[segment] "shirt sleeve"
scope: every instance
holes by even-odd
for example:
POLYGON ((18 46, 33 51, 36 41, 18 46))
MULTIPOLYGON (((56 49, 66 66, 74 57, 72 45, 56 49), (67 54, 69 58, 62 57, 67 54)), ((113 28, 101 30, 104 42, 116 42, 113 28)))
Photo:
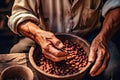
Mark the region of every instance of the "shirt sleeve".
POLYGON ((17 29, 18 25, 24 21, 29 20, 31 20, 37 23, 39 23, 39 19, 37 17, 37 9, 39 9, 35 6, 38 6, 38 2, 37 1, 39 0, 15 0, 14 4, 12 8, 12 14, 9 19, 8 21, 8 25, 9 27, 14 33, 19 34, 17 31, 17 29))
POLYGON ((107 12, 111 9, 118 7, 120 7, 120 0, 107 0, 104 5, 102 9, 102 16, 105 16, 107 12))

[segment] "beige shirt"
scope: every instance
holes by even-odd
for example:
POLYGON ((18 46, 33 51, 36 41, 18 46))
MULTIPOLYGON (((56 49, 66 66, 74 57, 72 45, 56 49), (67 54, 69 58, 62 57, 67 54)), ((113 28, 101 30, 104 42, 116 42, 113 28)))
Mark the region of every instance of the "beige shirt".
MULTIPOLYGON (((69 0, 15 0, 12 11, 12 15, 9 20, 9 26, 13 32, 17 33, 17 26, 22 22, 26 20, 32 20, 38 23, 40 22, 41 27, 43 27, 41 22, 40 21, 41 18, 44 22, 46 26, 46 29, 50 31, 55 33, 58 32, 62 32, 71 33, 80 34, 78 35, 82 36, 86 34, 87 34, 96 28, 100 27, 100 18, 101 14, 100 10, 101 10, 103 4, 102 0, 73 0, 72 4, 69 0), (40 15, 40 16, 37 15, 41 14, 40 15)), ((44 28, 45 30, 45 27, 44 28)))

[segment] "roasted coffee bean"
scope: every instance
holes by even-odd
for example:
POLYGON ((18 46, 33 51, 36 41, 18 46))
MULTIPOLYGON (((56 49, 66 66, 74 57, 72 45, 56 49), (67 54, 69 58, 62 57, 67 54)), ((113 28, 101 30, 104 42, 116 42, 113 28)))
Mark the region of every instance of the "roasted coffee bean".
POLYGON ((39 69, 47 73, 57 75, 61 75, 61 76, 73 74, 78 72, 82 70, 82 68, 83 68, 87 65, 88 61, 88 57, 86 52, 84 50, 83 46, 80 46, 82 45, 75 43, 77 42, 71 42, 68 40, 67 40, 63 43, 64 45, 64 49, 63 47, 62 51, 67 52, 69 56, 68 56, 66 60, 59 62, 56 63, 51 61, 52 60, 47 59, 42 53, 39 57, 39 61, 35 62, 37 63, 37 65, 41 68, 39 69))

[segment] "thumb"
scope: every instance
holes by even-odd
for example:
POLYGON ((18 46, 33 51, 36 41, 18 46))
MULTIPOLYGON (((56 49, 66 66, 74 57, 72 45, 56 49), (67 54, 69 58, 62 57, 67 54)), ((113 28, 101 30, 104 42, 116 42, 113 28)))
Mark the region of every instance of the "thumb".
POLYGON ((95 52, 97 52, 96 48, 91 47, 90 50, 89 56, 89 60, 87 60, 91 63, 94 63, 96 59, 97 55, 97 53, 95 52))

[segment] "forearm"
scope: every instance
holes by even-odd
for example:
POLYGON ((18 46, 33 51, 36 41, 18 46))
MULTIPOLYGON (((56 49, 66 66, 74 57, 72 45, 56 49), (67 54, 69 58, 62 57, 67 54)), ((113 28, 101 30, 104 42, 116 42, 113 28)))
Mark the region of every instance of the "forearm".
POLYGON ((106 14, 103 24, 103 26, 100 33, 99 34, 103 37, 108 40, 110 40, 115 33, 119 28, 120 24, 120 8, 116 8, 116 9, 111 10, 106 14))
POLYGON ((28 37, 35 41, 35 40, 37 33, 42 32, 42 30, 34 23, 30 21, 26 21, 22 23, 18 26, 18 32, 22 35, 26 37, 28 37))

